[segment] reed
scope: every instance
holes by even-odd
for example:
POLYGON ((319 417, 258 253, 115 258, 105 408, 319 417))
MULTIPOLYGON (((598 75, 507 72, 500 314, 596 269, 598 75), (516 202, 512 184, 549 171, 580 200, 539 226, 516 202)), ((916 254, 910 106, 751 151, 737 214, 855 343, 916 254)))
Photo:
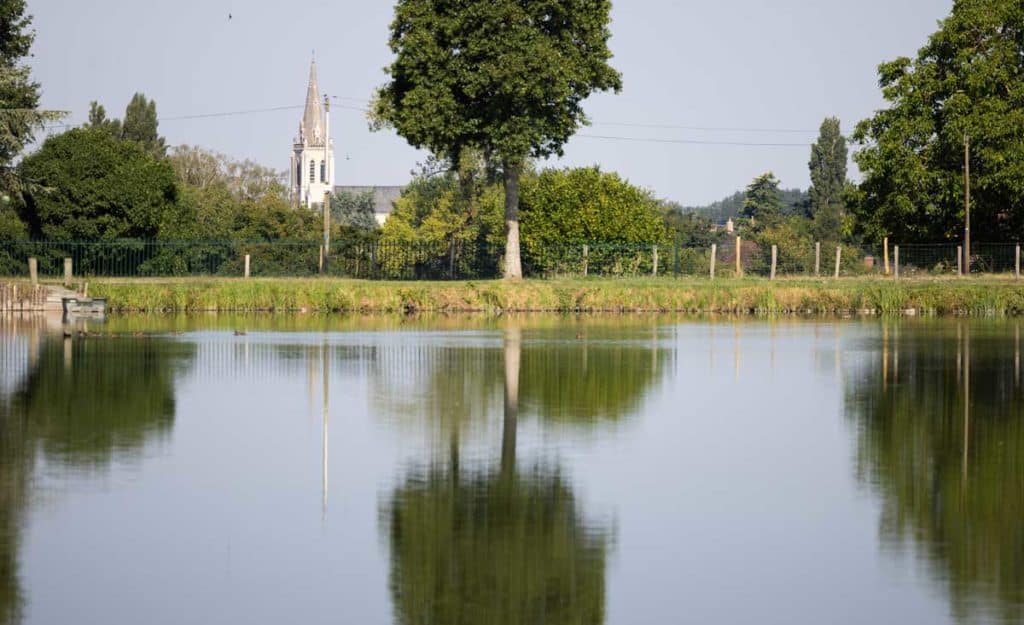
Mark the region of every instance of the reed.
POLYGON ((442 282, 387 282, 332 279, 206 279, 99 281, 92 284, 92 296, 107 298, 109 309, 122 312, 254 312, 258 311, 395 313, 432 312, 658 312, 725 313, 901 314, 910 311, 920 314, 1010 315, 1024 313, 1024 289, 1013 279, 993 278, 974 280, 939 279, 894 281, 871 278, 828 280, 802 279, 727 279, 598 279, 442 282))

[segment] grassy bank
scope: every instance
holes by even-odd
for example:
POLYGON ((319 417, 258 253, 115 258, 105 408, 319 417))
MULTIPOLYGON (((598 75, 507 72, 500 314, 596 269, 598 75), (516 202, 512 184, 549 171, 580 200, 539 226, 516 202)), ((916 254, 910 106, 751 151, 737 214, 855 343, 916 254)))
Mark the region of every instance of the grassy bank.
POLYGON ((378 282, 324 279, 197 279, 106 281, 91 282, 90 295, 106 298, 111 309, 122 312, 276 311, 333 312, 639 312, 736 313, 903 313, 910 311, 927 314, 1019 314, 1024 312, 1024 287, 1012 279, 992 278, 891 281, 874 278, 831 280, 788 279, 771 282, 759 279, 728 280, 668 279, 633 280, 604 279, 455 282, 378 282))

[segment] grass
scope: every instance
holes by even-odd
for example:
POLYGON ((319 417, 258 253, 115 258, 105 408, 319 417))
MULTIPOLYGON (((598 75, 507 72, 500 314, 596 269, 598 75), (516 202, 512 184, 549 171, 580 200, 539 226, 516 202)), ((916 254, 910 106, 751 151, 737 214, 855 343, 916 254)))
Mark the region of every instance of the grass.
POLYGON ((254 312, 258 311, 396 313, 431 312, 599 312, 774 313, 845 313, 902 314, 910 311, 923 314, 1024 314, 1024 287, 1012 278, 992 277, 965 279, 945 278, 896 280, 873 278, 817 279, 727 279, 712 281, 705 279, 576 279, 552 280, 436 282, 389 282, 334 279, 223 279, 201 278, 130 280, 98 280, 90 283, 90 296, 107 298, 110 309, 122 312, 254 312))

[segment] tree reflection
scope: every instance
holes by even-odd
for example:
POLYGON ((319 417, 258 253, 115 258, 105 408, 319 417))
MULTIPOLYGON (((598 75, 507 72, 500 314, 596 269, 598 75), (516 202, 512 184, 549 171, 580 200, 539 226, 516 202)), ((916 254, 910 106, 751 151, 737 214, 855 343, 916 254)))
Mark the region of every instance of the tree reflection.
POLYGON ((1024 618, 1024 475, 1024 396, 1016 363, 1020 346, 1006 336, 1014 334, 1004 326, 961 323, 954 325, 942 324, 929 330, 901 336, 898 326, 886 329, 880 359, 848 382, 847 413, 857 422, 858 438, 858 476, 876 489, 883 501, 881 532, 888 548, 907 546, 921 550, 937 579, 946 582, 955 614, 963 622, 981 614, 995 616, 1012 623, 1024 618))
MULTIPOLYGON (((523 344, 521 331, 515 326, 505 330, 502 353, 504 391, 501 457, 498 465, 460 467, 459 448, 454 428, 447 461, 436 459, 425 469, 412 471, 392 495, 383 515, 391 551, 390 587, 398 623, 492 624, 561 623, 567 624, 600 623, 604 620, 606 562, 610 531, 587 524, 570 483, 556 466, 537 464, 526 470, 517 467, 516 448, 523 344)), ((448 371, 448 375, 459 379, 461 372, 448 371)))
POLYGON ((0 624, 17 623, 22 618, 23 600, 18 576, 20 538, 34 470, 40 455, 47 463, 72 469, 100 470, 116 458, 125 458, 140 453, 151 440, 170 431, 174 417, 174 374, 193 356, 194 346, 151 339, 65 339, 50 335, 40 341, 26 360, 32 364, 12 395, 0 397, 0 624))

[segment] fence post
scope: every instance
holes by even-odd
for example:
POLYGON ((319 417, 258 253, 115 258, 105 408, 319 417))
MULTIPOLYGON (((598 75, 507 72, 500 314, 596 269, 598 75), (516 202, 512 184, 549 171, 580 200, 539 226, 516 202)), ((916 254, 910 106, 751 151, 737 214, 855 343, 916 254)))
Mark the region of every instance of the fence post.
POLYGON ((29 274, 31 283, 33 287, 38 286, 38 260, 33 257, 28 259, 29 274))
POLYGON ((896 280, 899 280, 900 257, 899 256, 899 247, 897 244, 894 248, 894 275, 896 280))
POLYGON ((776 276, 777 260, 777 254, 778 250, 777 245, 773 245, 771 252, 771 261, 770 280, 774 280, 776 276))
POLYGON ((956 258, 957 264, 957 276, 963 276, 962 269, 963 250, 962 246, 957 246, 956 258))
POLYGON ((1015 278, 1018 279, 1020 278, 1021 268, 1021 246, 1018 244, 1015 249, 1015 278))
POLYGON ((821 252, 821 241, 815 243, 815 276, 820 278, 821 252))
POLYGON ((584 243, 583 248, 583 265, 582 269, 583 277, 588 277, 589 250, 589 245, 584 243))
POLYGON ((250 278, 250 255, 245 253, 244 258, 244 278, 250 278))
POLYGON ((889 247, 889 240, 886 236, 883 241, 884 251, 883 249, 884 263, 884 273, 886 276, 890 275, 889 247))
POLYGON ((377 255, 378 241, 376 241, 371 243, 371 259, 370 277, 378 277, 377 260, 377 255))
POLYGON ((835 272, 834 276, 837 280, 840 276, 841 260, 842 250, 841 246, 838 246, 836 251, 835 272))
POLYGON ((717 250, 717 244, 712 244, 711 250, 710 269, 710 279, 714 281, 715 275, 716 262, 717 250))
POLYGON ((73 278, 73 266, 71 258, 64 258, 64 286, 69 286, 73 278))
POLYGON ((450 240, 449 249, 449 279, 454 281, 455 277, 455 242, 454 237, 450 240))
POLYGON ((653 268, 652 275, 657 278, 658 272, 658 263, 659 259, 658 254, 658 246, 654 245, 652 248, 653 264, 653 268))
POLYGON ((742 277, 741 248, 741 244, 742 240, 740 236, 736 236, 735 242, 736 252, 736 277, 742 277))

